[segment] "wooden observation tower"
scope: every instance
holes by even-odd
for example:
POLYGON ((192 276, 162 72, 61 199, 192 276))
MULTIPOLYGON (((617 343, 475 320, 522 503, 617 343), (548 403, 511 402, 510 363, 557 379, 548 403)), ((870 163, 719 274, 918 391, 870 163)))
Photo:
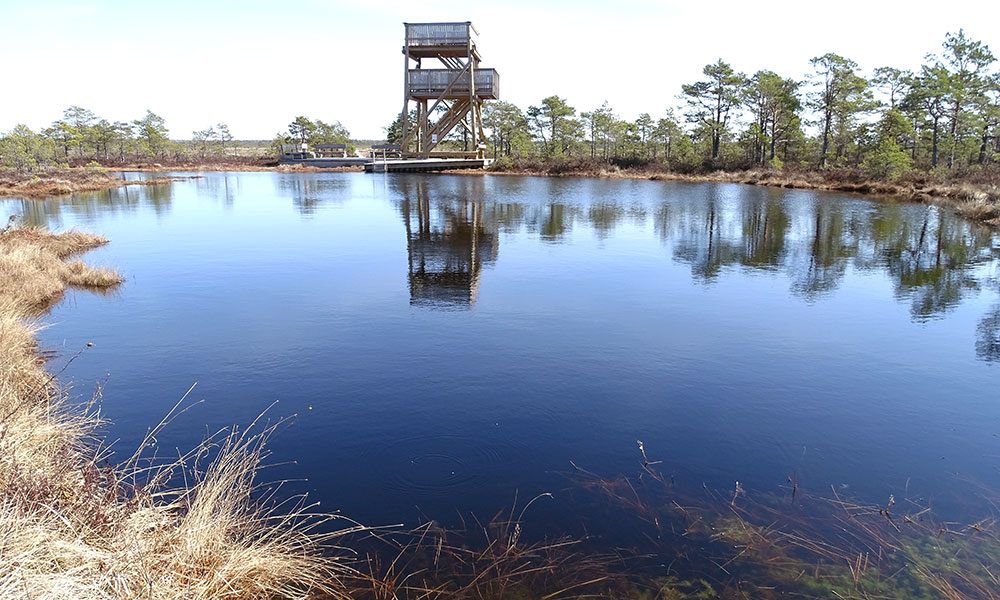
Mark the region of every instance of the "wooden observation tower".
POLYGON ((482 121, 482 104, 485 99, 498 99, 499 78, 496 70, 479 67, 480 59, 474 37, 477 33, 470 21, 449 23, 405 23, 404 68, 404 106, 401 114, 402 134, 401 148, 404 158, 485 158, 485 134, 482 121), (434 150, 457 125, 464 128, 475 150, 459 152, 434 152, 434 150), (411 114, 411 102, 415 104, 415 120, 411 114))

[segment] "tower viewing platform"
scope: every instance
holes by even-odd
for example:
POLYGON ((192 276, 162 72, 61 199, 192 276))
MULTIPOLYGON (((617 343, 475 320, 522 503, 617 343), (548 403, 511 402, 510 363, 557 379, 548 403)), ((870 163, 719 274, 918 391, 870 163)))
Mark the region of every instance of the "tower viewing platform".
POLYGON ((448 22, 444 23, 404 23, 405 29, 405 42, 404 51, 412 58, 435 58, 439 56, 459 58, 466 58, 473 56, 480 61, 476 48, 474 37, 477 33, 471 22, 448 22))
POLYGON ((476 43, 477 32, 471 22, 404 23, 404 105, 400 117, 402 128, 401 155, 405 158, 427 159, 446 155, 450 158, 485 159, 486 137, 482 120, 482 107, 485 99, 499 99, 499 75, 495 69, 480 67, 481 58, 476 43), (464 149, 444 153, 435 150, 456 127, 462 134, 464 149))
MULTIPOLYGON (((409 95, 413 98, 421 98, 434 99, 440 97, 446 99, 459 99, 468 98, 472 92, 469 85, 470 78, 468 73, 464 72, 456 77, 453 71, 448 69, 422 69, 409 71, 409 95)), ((475 94, 483 99, 499 99, 499 75, 495 69, 480 69, 475 72, 475 94)))
POLYGON ((316 148, 321 152, 289 152, 282 155, 283 162, 323 167, 334 167, 363 165, 367 172, 424 172, 459 169, 483 168, 492 161, 486 158, 487 138, 484 129, 482 111, 484 101, 499 99, 499 73, 494 69, 480 66, 481 57, 476 44, 478 33, 470 22, 441 22, 437 23, 404 23, 404 105, 400 114, 401 136, 399 144, 390 148, 374 148, 369 158, 345 156, 345 147, 316 148))

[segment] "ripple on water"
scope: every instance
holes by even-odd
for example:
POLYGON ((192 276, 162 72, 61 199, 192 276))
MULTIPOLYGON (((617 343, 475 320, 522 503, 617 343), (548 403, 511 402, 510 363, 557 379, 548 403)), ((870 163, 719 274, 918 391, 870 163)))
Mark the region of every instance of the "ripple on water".
POLYGON ((374 457, 382 472, 387 490, 397 493, 415 496, 431 496, 442 495, 492 480, 502 470, 516 468, 528 455, 527 448, 522 444, 508 440, 501 440, 494 436, 480 438, 470 435, 444 433, 440 434, 423 434, 398 438, 383 446, 374 457))

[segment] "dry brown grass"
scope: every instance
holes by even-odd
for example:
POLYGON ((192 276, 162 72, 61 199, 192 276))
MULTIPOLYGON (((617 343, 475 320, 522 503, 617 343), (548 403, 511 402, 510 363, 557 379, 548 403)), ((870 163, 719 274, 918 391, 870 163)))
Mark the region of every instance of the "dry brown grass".
POLYGON ((67 258, 84 251, 106 244, 106 239, 95 235, 74 231, 56 235, 36 228, 6 230, 0 233, 0 280, 6 282, 0 290, 0 306, 7 306, 4 312, 22 316, 38 312, 60 297, 67 286, 98 288, 109 288, 121 282, 121 276, 114 270, 93 268, 78 260, 66 262, 67 258))
POLYGON ((311 514, 300 500, 283 505, 256 478, 273 427, 251 427, 252 433, 224 432, 177 460, 161 461, 154 456, 156 436, 169 419, 154 428, 138 453, 119 467, 110 464, 96 431, 103 421, 95 407, 74 405, 40 362, 31 319, 60 295, 68 284, 108 288, 121 280, 115 271, 91 268, 79 261, 66 263, 65 258, 107 242, 101 237, 76 232, 53 234, 33 229, 0 231, 0 423, 0 598, 122 599, 303 598, 318 595, 343 596, 340 578, 348 569, 318 549, 331 530, 323 516, 311 514))
MULTIPOLYGON (((49 168, 28 174, 21 174, 9 169, 0 169, 0 197, 14 197, 43 198, 70 194, 79 192, 96 191, 126 186, 162 185, 186 178, 180 177, 156 177, 152 179, 126 181, 117 175, 99 167, 61 167, 49 167, 49 168)), ((164 171, 174 169, 151 169, 164 171)))
POLYGON ((0 171, 0 197, 11 196, 41 197, 66 194, 81 191, 99 190, 122 185, 122 179, 103 169, 89 168, 52 167, 31 173, 19 173, 9 169, 0 171))

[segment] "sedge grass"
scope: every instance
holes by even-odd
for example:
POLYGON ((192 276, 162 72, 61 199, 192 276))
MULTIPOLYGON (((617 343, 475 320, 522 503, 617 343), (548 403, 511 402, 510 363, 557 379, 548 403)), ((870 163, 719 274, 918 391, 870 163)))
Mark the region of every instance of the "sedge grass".
POLYGON ((444 529, 431 521, 409 532, 393 532, 377 538, 385 545, 367 556, 363 570, 353 577, 355 597, 364 600, 432 600, 473 599, 487 600, 520 599, 552 600, 570 598, 610 598, 624 587, 622 573, 614 570, 621 557, 616 554, 597 552, 585 547, 584 540, 564 536, 555 539, 529 540, 524 531, 524 515, 533 502, 553 496, 547 492, 536 497, 517 510, 516 499, 510 510, 499 511, 489 522, 473 521, 468 527, 454 530, 444 529))

